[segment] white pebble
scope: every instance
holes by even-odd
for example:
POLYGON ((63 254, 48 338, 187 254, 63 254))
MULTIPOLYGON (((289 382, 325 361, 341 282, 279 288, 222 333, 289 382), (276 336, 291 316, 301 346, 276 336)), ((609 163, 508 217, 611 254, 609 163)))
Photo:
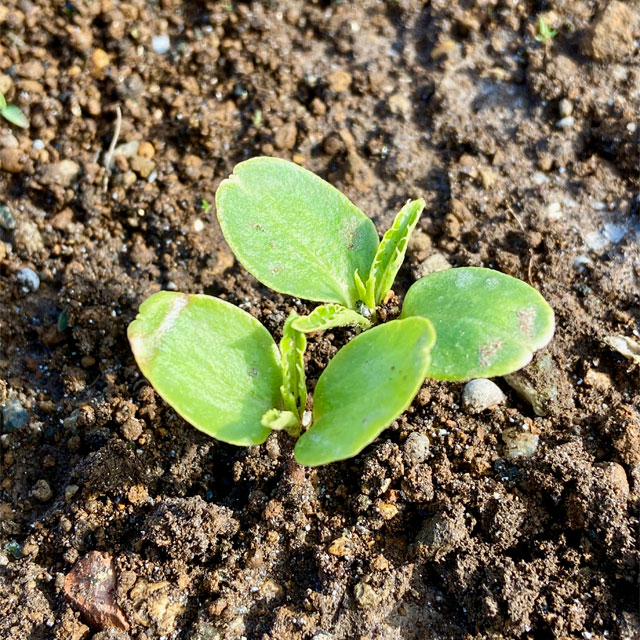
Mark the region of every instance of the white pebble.
POLYGON ((40 280, 38 275, 32 269, 28 268, 23 268, 17 275, 17 280, 18 284, 22 287, 23 292, 33 292, 37 291, 40 285, 40 280))
POLYGON ((170 37, 166 34, 161 34, 153 37, 152 42, 152 48, 156 54, 163 54, 170 50, 170 37))
POLYGON ((475 379, 467 383, 464 388, 462 395, 462 403, 464 410, 468 413, 478 413, 503 403, 506 399, 505 395, 499 387, 493 382, 487 379, 475 379))
POLYGON ((509 427, 502 432, 502 438, 505 443, 504 456, 508 459, 513 459, 519 457, 531 457, 535 452, 539 443, 539 435, 528 432, 521 432, 513 427, 509 427))
POLYGON ((43 150, 45 146, 44 142, 40 139, 37 139, 33 141, 33 148, 38 151, 43 150))
POLYGON ((565 98, 560 101, 559 106, 559 113, 562 118, 565 118, 571 115, 573 111, 573 103, 566 98, 565 98))
POLYGON ((575 123, 575 118, 572 116, 567 116, 556 122, 556 127, 562 129, 568 129, 573 127, 575 123))
POLYGON ((419 464, 427 458, 429 452, 430 442, 428 436, 415 432, 411 432, 407 438, 404 445, 404 450, 408 458, 415 464, 419 464))

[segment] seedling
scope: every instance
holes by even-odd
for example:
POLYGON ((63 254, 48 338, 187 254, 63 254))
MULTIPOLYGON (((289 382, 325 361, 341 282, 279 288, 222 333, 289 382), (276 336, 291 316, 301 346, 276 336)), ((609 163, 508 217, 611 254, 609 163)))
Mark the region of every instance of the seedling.
POLYGON ((553 39, 558 33, 557 29, 552 29, 546 22, 543 17, 539 17, 538 24, 538 33, 535 37, 536 41, 545 44, 553 39))
POLYGON ((145 301, 127 333, 140 369, 164 399, 193 426, 222 441, 240 445, 261 444, 272 430, 285 430, 298 440, 293 454, 299 463, 312 466, 355 456, 408 407, 426 376, 445 381, 505 375, 522 367, 550 340, 554 329, 553 311, 539 293, 524 282, 489 269, 469 267, 435 273, 420 279, 408 290, 400 318, 374 327, 376 311, 388 293, 405 256, 408 241, 424 207, 424 200, 408 201, 380 242, 373 223, 339 191, 307 170, 283 160, 258 157, 238 165, 216 194, 217 213, 224 236, 240 262, 261 282, 279 292, 322 303, 306 317, 293 312, 286 321, 279 348, 264 327, 250 315, 228 303, 208 296, 160 292, 145 301), (304 358, 306 334, 348 324, 362 332, 338 352, 320 376, 314 392, 312 415, 308 418, 304 358))
POLYGON ((20 109, 15 105, 8 103, 7 102, 3 94, 0 93, 0 115, 6 119, 9 122, 21 128, 29 128, 29 123, 26 117, 20 109))

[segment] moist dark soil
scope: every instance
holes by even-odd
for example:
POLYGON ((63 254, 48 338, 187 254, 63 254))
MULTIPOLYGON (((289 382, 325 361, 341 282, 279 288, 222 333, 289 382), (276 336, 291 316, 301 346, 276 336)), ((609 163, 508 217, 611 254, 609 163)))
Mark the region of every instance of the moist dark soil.
MULTIPOLYGON (((640 352, 640 205, 639 195, 640 5, 635 1, 402 0, 257 2, 153 0, 9 0, 0 7, 0 90, 29 117, 29 130, 0 125, 0 402, 2 410, 0 497, 0 638, 11 640, 113 638, 266 639, 639 638, 640 352), (426 381, 412 407, 357 458, 311 470, 294 464, 289 436, 274 433, 263 446, 244 449, 216 442, 190 427, 156 396, 135 365, 124 333, 143 299, 159 289, 204 292, 229 300, 259 319, 278 339, 290 308, 307 313, 313 306, 266 290, 237 263, 221 236, 212 204, 217 186, 237 162, 257 154, 288 158, 318 173, 344 191, 384 231, 406 198, 424 197, 428 204, 385 313, 394 316, 410 283, 439 264, 488 266, 520 278, 540 290, 556 311, 556 337, 518 377, 529 385, 524 397, 499 378, 507 403, 472 416, 462 409, 462 385, 426 381), (79 598, 73 587, 83 579, 105 589, 79 598), (117 148, 107 171, 107 152, 117 126, 117 108, 122 115, 117 148), (558 33, 544 43, 539 38, 539 16, 558 33)), ((337 330, 309 338, 308 367, 311 387, 332 356, 354 333, 337 330)))

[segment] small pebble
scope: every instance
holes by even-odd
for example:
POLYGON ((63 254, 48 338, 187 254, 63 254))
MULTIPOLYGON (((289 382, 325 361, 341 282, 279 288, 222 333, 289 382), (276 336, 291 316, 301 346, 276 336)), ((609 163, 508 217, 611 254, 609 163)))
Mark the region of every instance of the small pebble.
POLYGON ((567 98, 563 98, 559 104, 559 114, 561 118, 565 118, 571 115, 573 111, 573 103, 569 100, 567 98))
POLYGON ((411 462, 415 464, 420 464, 428 457, 430 445, 429 437, 424 434, 412 432, 407 438, 404 444, 404 452, 411 462))
POLYGON ((40 139, 37 139, 33 141, 33 148, 38 151, 43 150, 45 146, 44 142, 40 139))
POLYGON ((539 443, 539 435, 528 432, 523 432, 514 427, 509 427, 502 432, 502 439, 505 444, 504 456, 508 459, 514 459, 520 457, 531 457, 535 452, 539 443))
POLYGON ((161 34, 153 37, 152 42, 152 48, 156 54, 164 54, 168 52, 170 48, 170 37, 166 34, 161 34))
POLYGON ((560 129, 568 129, 573 127, 575 123, 575 118, 572 116, 567 116, 556 122, 556 127, 560 129))
POLYGON ((3 204, 0 204, 0 227, 4 229, 9 231, 15 229, 15 221, 9 207, 3 204))
POLYGON ((452 265, 442 253, 434 253, 422 262, 418 269, 421 277, 440 271, 446 270, 452 268, 452 265))
POLYGON ((23 268, 17 275, 17 281, 24 293, 33 292, 38 291, 40 284, 40 279, 36 272, 29 268, 23 268))
POLYGON ((42 502, 47 502, 53 497, 53 493, 47 481, 41 478, 36 484, 34 488, 30 494, 37 499, 42 502))
POLYGON ((487 379, 475 379, 467 383, 464 388, 462 395, 462 403, 464 410, 468 413, 478 413, 504 403, 506 398, 501 389, 493 382, 487 379))
POLYGON ((2 429, 3 433, 9 433, 22 427, 28 423, 28 412, 20 403, 16 398, 10 398, 2 409, 2 429))
POLYGON ((12 134, 8 134, 6 135, 0 136, 0 148, 6 148, 15 149, 19 147, 19 143, 16 137, 12 134))

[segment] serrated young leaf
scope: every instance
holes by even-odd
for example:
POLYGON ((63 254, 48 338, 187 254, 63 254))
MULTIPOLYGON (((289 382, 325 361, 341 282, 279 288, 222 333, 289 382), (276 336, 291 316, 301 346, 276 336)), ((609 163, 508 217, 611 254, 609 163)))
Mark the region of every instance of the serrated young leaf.
POLYGON ((366 283, 363 282, 357 269, 354 273, 354 282, 358 293, 359 299, 364 305, 373 312, 376 306, 375 301, 375 280, 370 277, 368 278, 366 283))
POLYGON ((298 437, 300 433, 300 421, 297 415, 290 411, 282 411, 274 408, 266 412, 261 419, 261 425, 266 428, 276 431, 285 430, 293 437, 298 437))
POLYGON ((437 334, 437 341, 431 353, 431 362, 426 376, 440 380, 458 381, 506 375, 523 367, 531 360, 534 351, 546 345, 554 334, 554 317, 553 310, 538 291, 522 281, 491 269, 474 267, 464 267, 445 270, 425 276, 411 286, 404 300, 401 317, 422 316, 432 321, 437 334))
POLYGON ((276 158, 258 157, 239 163, 230 177, 221 183, 216 193, 216 207, 221 229, 228 244, 242 265, 261 282, 276 291, 308 300, 339 303, 353 309, 359 297, 352 275, 357 268, 366 277, 380 240, 371 220, 333 186, 297 164, 276 158))
POLYGON ((366 289, 373 287, 374 293, 375 306, 379 305, 393 285, 396 275, 402 264, 405 256, 409 238, 414 229, 425 206, 425 201, 421 198, 405 204, 397 215, 392 226, 385 234, 378 248, 371 267, 366 289))
POLYGON ((334 304, 327 304, 316 307, 308 316, 301 316, 295 319, 292 324, 294 329, 303 333, 309 333, 317 331, 323 331, 335 327, 355 325, 363 329, 368 329, 371 325, 370 321, 354 310, 348 309, 342 305, 334 304))
POLYGON ((140 369, 161 397, 179 414, 196 428, 217 439, 231 444, 245 446, 261 444, 271 432, 259 423, 265 412, 281 404, 280 391, 282 376, 280 357, 277 346, 268 331, 252 316, 227 302, 207 295, 190 295, 174 292, 163 291, 150 296, 140 307, 138 316, 129 326, 127 332, 133 353, 140 369))
POLYGON ((20 109, 16 106, 12 104, 8 104, 0 109, 0 113, 5 119, 13 124, 22 128, 29 128, 29 122, 26 117, 20 109))
POLYGON ((304 356, 307 340, 305 335, 293 327, 293 323, 301 316, 292 310, 284 326, 282 338, 280 344, 283 380, 281 392, 285 410, 295 413, 299 419, 305 409, 307 394, 304 364, 304 356))
POLYGON ((429 353, 435 341, 435 333, 430 322, 421 317, 387 322, 362 333, 342 348, 329 363, 319 379, 314 393, 313 424, 299 439, 294 450, 294 457, 300 464, 311 466, 325 464, 354 456, 370 443, 409 406, 422 384, 429 361, 429 353))

